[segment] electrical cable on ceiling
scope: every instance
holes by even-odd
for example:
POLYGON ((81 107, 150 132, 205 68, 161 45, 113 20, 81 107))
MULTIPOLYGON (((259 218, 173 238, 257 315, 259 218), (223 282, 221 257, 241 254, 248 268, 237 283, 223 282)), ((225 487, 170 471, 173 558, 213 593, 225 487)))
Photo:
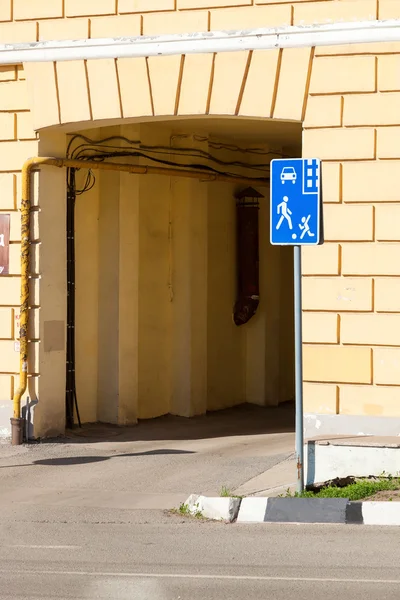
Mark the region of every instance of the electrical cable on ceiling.
MULTIPOLYGON (((265 165, 265 163, 249 165, 240 161, 222 161, 224 160, 214 158, 213 162, 223 166, 232 166, 259 171, 268 175, 269 173, 269 165, 265 165)), ((125 150, 110 146, 97 147, 97 154, 101 153, 108 157, 113 156, 111 149, 114 148, 115 155, 126 156, 144 156, 149 158, 154 161, 156 160, 147 154, 140 154, 140 150, 125 150)), ((165 155, 169 156, 174 155, 195 158, 204 158, 196 152, 188 152, 183 155, 173 150, 169 149, 170 150, 149 150, 147 153, 165 155)), ((97 156, 93 153, 94 147, 89 147, 80 150, 73 158, 80 159, 88 159, 92 160, 97 156)), ((189 165, 175 162, 170 164, 184 167, 188 167, 189 165)))
MULTIPOLYGON (((272 150, 274 149, 265 150, 259 147, 251 148, 247 148, 223 142, 216 142, 208 137, 196 135, 182 134, 174 134, 170 140, 192 138, 197 141, 202 142, 207 142, 209 146, 219 150, 227 150, 236 152, 263 155, 264 156, 270 156, 272 155, 282 157, 286 156, 279 150, 272 150)), ((171 146, 154 146, 142 144, 140 140, 131 140, 123 136, 110 136, 101 140, 93 140, 81 134, 74 134, 69 142, 67 150, 67 155, 69 154, 71 146, 75 140, 80 139, 86 143, 82 145, 97 145, 106 143, 115 140, 122 141, 131 145, 137 145, 146 150, 153 149, 163 149, 171 151, 171 146)), ((214 158, 211 154, 206 151, 201 149, 185 148, 174 148, 174 150, 189 151, 195 150, 200 153, 209 158, 214 158)))
MULTIPOLYGON (((103 160, 107 158, 128 157, 144 158, 157 163, 180 168, 184 170, 187 168, 195 169, 235 177, 241 177, 236 173, 215 169, 209 165, 194 163, 184 163, 158 158, 151 154, 164 154, 198 158, 205 158, 222 166, 228 166, 256 170, 264 175, 260 179, 260 183, 269 173, 269 163, 255 164, 250 164, 239 161, 224 161, 213 156, 209 153, 200 149, 187 148, 173 149, 167 146, 150 146, 142 144, 140 140, 131 140, 123 136, 111 136, 95 141, 81 134, 74 134, 69 142, 67 149, 67 156, 78 159, 85 160, 103 160), (131 146, 130 148, 125 148, 111 144, 112 141, 122 142, 131 146), (73 143, 78 140, 83 142, 71 150, 73 143), (136 145, 136 149, 131 147, 136 145)), ((89 174, 93 179, 89 185, 89 181, 84 185, 82 193, 93 186, 95 182, 95 178, 93 174, 89 174)))
POLYGON ((232 152, 238 152, 243 153, 256 154, 265 156, 269 156, 274 155, 274 156, 283 157, 287 156, 279 150, 270 149, 266 150, 260 147, 246 148, 225 142, 218 142, 211 139, 207 136, 202 136, 194 134, 192 136, 188 134, 176 134, 171 137, 171 140, 178 139, 182 139, 190 137, 193 137, 194 140, 200 142, 207 142, 209 146, 215 149, 220 150, 228 150, 232 152))
MULTIPOLYGON (((242 166, 246 168, 250 168, 260 167, 269 168, 269 163, 248 163, 241 161, 227 161, 216 157, 200 149, 190 148, 179 148, 160 146, 154 147, 141 144, 135 149, 157 154, 164 154, 180 156, 191 156, 202 157, 213 162, 221 164, 242 166)), ((76 148, 72 156, 74 158, 78 159, 86 153, 91 152, 96 148, 101 148, 110 150, 119 150, 123 149, 120 145, 116 146, 108 144, 96 145, 82 144, 76 148)), ((125 148, 126 151, 129 148, 125 148)))
MULTIPOLYGON (((111 158, 128 157, 126 156, 144 158, 150 161, 169 166, 181 168, 183 172, 185 168, 195 169, 201 171, 215 173, 219 175, 227 175, 231 177, 240 179, 241 175, 226 171, 221 171, 213 168, 208 165, 192 163, 183 164, 163 159, 156 158, 142 152, 134 151, 121 151, 117 152, 107 152, 91 155, 84 157, 88 160, 98 160, 100 161, 111 158)), ((265 177, 259 177, 260 183, 265 181, 265 177)))
MULTIPOLYGON (((269 162, 254 164, 241 161, 227 161, 220 159, 206 151, 199 148, 175 148, 168 146, 154 146, 142 144, 140 140, 131 140, 123 136, 112 136, 99 140, 93 140, 81 134, 75 134, 71 139, 67 148, 67 156, 79 159, 93 159, 95 153, 107 154, 108 158, 112 156, 111 152, 127 152, 127 148, 121 147, 121 143, 128 144, 133 151, 146 151, 145 157, 150 159, 149 154, 164 154, 189 157, 202 157, 210 161, 223 166, 231 166, 259 171, 268 174, 269 172, 269 162), (78 145, 71 151, 73 143, 79 140, 85 142, 78 145), (114 141, 120 142, 118 146, 108 143, 114 141), (131 148, 135 146, 138 148, 131 148)), ((260 149, 247 149, 236 146, 219 143, 209 142, 211 146, 213 143, 218 150, 227 149, 231 151, 245 152, 252 153, 264 156, 281 156, 281 153, 271 151, 265 152, 260 152, 260 149)), ((187 168, 191 165, 175 162, 165 163, 184 168, 187 168)), ((124 156, 142 156, 139 154, 130 154, 125 153, 124 156)), ((209 166, 207 170, 212 170, 209 166)))

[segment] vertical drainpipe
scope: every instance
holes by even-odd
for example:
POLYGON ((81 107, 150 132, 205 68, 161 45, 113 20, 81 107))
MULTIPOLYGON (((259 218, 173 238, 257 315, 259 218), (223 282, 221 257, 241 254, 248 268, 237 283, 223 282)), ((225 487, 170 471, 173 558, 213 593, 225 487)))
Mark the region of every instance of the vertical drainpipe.
POLYGON ((30 248, 30 219, 31 197, 31 183, 30 179, 31 171, 33 165, 28 161, 22 166, 22 189, 21 212, 21 282, 20 315, 20 330, 19 334, 20 354, 20 373, 19 386, 14 395, 13 402, 13 416, 11 419, 11 441, 12 445, 20 445, 23 440, 23 425, 24 419, 20 416, 21 406, 21 399, 27 388, 28 350, 29 291, 30 248))

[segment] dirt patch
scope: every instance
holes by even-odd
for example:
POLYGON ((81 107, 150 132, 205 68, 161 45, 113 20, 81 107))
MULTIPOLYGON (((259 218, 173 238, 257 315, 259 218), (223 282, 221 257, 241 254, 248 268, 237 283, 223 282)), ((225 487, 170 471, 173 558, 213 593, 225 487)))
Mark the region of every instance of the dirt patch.
POLYGON ((363 501, 395 501, 400 502, 400 490, 382 490, 371 496, 363 499, 363 501))

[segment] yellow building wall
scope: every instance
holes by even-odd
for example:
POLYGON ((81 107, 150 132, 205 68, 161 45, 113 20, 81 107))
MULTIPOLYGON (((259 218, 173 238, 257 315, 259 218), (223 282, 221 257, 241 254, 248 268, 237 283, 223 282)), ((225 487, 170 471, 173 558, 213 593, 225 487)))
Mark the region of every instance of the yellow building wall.
MULTIPOLYGON (((145 418, 169 412, 170 400, 170 331, 171 311, 168 285, 170 264, 169 259, 170 249, 169 244, 170 182, 168 178, 160 176, 146 177, 139 180, 139 253, 138 258, 139 278, 138 287, 139 293, 138 316, 139 325, 138 340, 138 418, 145 418)), ((151 133, 144 138, 151 143, 155 141, 151 133)))
MULTIPOLYGON (((96 172, 96 186, 88 193, 77 197, 76 228, 77 280, 77 321, 76 326, 77 368, 77 393, 83 421, 98 421, 123 424, 135 422, 137 418, 148 418, 170 412, 170 376, 171 312, 168 282, 170 266, 169 214, 170 208, 170 179, 161 176, 140 177, 112 172, 96 172)), ((132 130, 132 126, 94 129, 88 133, 94 139, 101 139, 113 135, 124 135, 135 139, 140 133, 149 144, 154 142, 151 131, 145 126, 132 130)), ((169 143, 169 136, 166 140, 159 137, 158 143, 169 143)))
POLYGON ((233 321, 233 307, 236 300, 236 229, 235 186, 223 183, 209 184, 208 235, 208 295, 207 302, 208 324, 208 408, 212 410, 225 408, 242 402, 246 397, 245 391, 246 371, 245 325, 238 328, 233 321))
MULTIPOLYGON (((14 350, 13 310, 18 310, 19 296, 18 255, 19 234, 18 219, 19 176, 23 160, 42 151, 33 129, 67 123, 159 115, 224 114, 298 120, 304 123, 303 156, 317 155, 322 159, 325 212, 325 246, 303 251, 304 281, 304 309, 305 409, 311 412, 400 416, 397 356, 400 336, 396 298, 398 290, 400 242, 395 224, 400 200, 397 181, 400 81, 397 74, 400 57, 399 43, 319 47, 312 53, 310 49, 261 52, 235 57, 215 57, 212 90, 210 56, 187 57, 181 78, 179 57, 148 60, 151 88, 149 93, 146 59, 97 62, 86 70, 83 61, 68 63, 1 67, 0 72, 0 210, 12 215, 11 253, 13 265, 11 274, 0 278, 0 403, 5 412, 18 380, 18 355, 14 350), (194 93, 193 81, 203 82, 194 93), (25 75, 29 78, 29 96, 26 89, 25 75), (118 67, 119 89, 114 64, 118 67)), ((278 2, 242 0, 130 0, 99 0, 95 2, 14 0, 0 4, 0 43, 42 40, 185 32, 202 30, 317 23, 399 17, 398 0, 342 0, 278 2)), ((50 366, 53 358, 41 348, 45 320, 61 321, 63 283, 58 286, 58 308, 53 316, 49 295, 40 310, 44 288, 53 276, 42 236, 50 248, 52 243, 44 229, 45 216, 37 236, 32 239, 38 258, 31 284, 38 328, 31 336, 30 398, 38 397, 39 372, 43 418, 37 430, 39 435, 62 430, 60 417, 63 398, 57 398, 62 388, 61 365, 52 376, 50 366)), ((87 383, 87 418, 95 417, 94 395, 87 383)), ((96 344, 93 313, 90 327, 89 344, 96 344)), ((151 274, 142 273, 144 285, 152 287, 151 274)), ((45 204, 49 220, 58 216, 45 204)), ((91 373, 96 377, 95 359, 91 357, 91 373)), ((65 191, 60 179, 57 196, 65 191)), ((42 190, 52 178, 45 175, 42 190)), ((161 364, 161 377, 169 377, 161 364)))
MULTIPOLYGON (((76 346, 76 378, 79 383, 77 391, 81 418, 83 422, 96 422, 98 418, 98 382, 99 307, 98 295, 99 285, 99 243, 100 184, 98 184, 83 195, 77 196, 75 208, 76 225, 75 230, 75 245, 80 258, 76 262, 76 307, 75 324, 76 346)), ((86 172, 77 173, 77 185, 78 189, 83 187, 86 177, 86 172)))
MULTIPOLYGON (((14 340, 20 335, 16 328, 17 319, 19 314, 20 290, 20 235, 19 216, 21 181, 20 173, 22 164, 28 156, 38 154, 39 143, 29 118, 29 101, 27 96, 25 76, 22 70, 16 67, 2 66, 0 70, 0 213, 10 214, 11 220, 10 243, 10 275, 0 277, 0 304, 1 308, 0 337, 0 435, 7 435, 9 431, 9 419, 12 405, 11 401, 14 391, 19 384, 19 355, 14 345, 14 340)), ((34 183, 36 229, 32 237, 32 279, 31 283, 32 305, 35 309, 40 306, 38 277, 40 272, 39 253, 38 212, 38 179, 36 175, 34 183)), ((40 339, 38 311, 35 310, 30 329, 32 342, 29 354, 31 375, 28 389, 30 398, 35 401, 38 394, 38 383, 39 365, 36 340, 40 339)), ((27 401, 24 395, 23 404, 27 401)))
MULTIPOLYGON (((210 204, 209 199, 210 186, 203 182, 173 177, 170 181, 169 244, 169 270, 168 285, 171 320, 170 324, 171 330, 170 358, 171 364, 171 398, 170 411, 175 414, 187 416, 204 413, 207 409, 208 361, 209 340, 208 335, 208 317, 207 296, 210 288, 209 277, 208 258, 210 254, 208 221, 210 204)), ((168 145, 175 149, 184 147, 190 150, 208 150, 208 142, 196 141, 193 135, 170 131, 168 145)), ((194 157, 180 158, 184 162, 190 163, 194 157)), ((171 155, 171 161, 178 157, 171 155)))

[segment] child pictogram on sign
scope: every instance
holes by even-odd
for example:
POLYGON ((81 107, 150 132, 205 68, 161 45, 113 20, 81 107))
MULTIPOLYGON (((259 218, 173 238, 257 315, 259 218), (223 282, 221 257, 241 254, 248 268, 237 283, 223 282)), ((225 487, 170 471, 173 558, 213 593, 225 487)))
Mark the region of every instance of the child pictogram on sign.
POLYGON ((309 237, 314 237, 315 234, 311 232, 310 227, 308 224, 308 222, 312 215, 308 215, 307 218, 303 216, 301 220, 302 224, 299 224, 299 228, 303 231, 302 232, 299 239, 303 239, 306 233, 307 233, 309 237))

